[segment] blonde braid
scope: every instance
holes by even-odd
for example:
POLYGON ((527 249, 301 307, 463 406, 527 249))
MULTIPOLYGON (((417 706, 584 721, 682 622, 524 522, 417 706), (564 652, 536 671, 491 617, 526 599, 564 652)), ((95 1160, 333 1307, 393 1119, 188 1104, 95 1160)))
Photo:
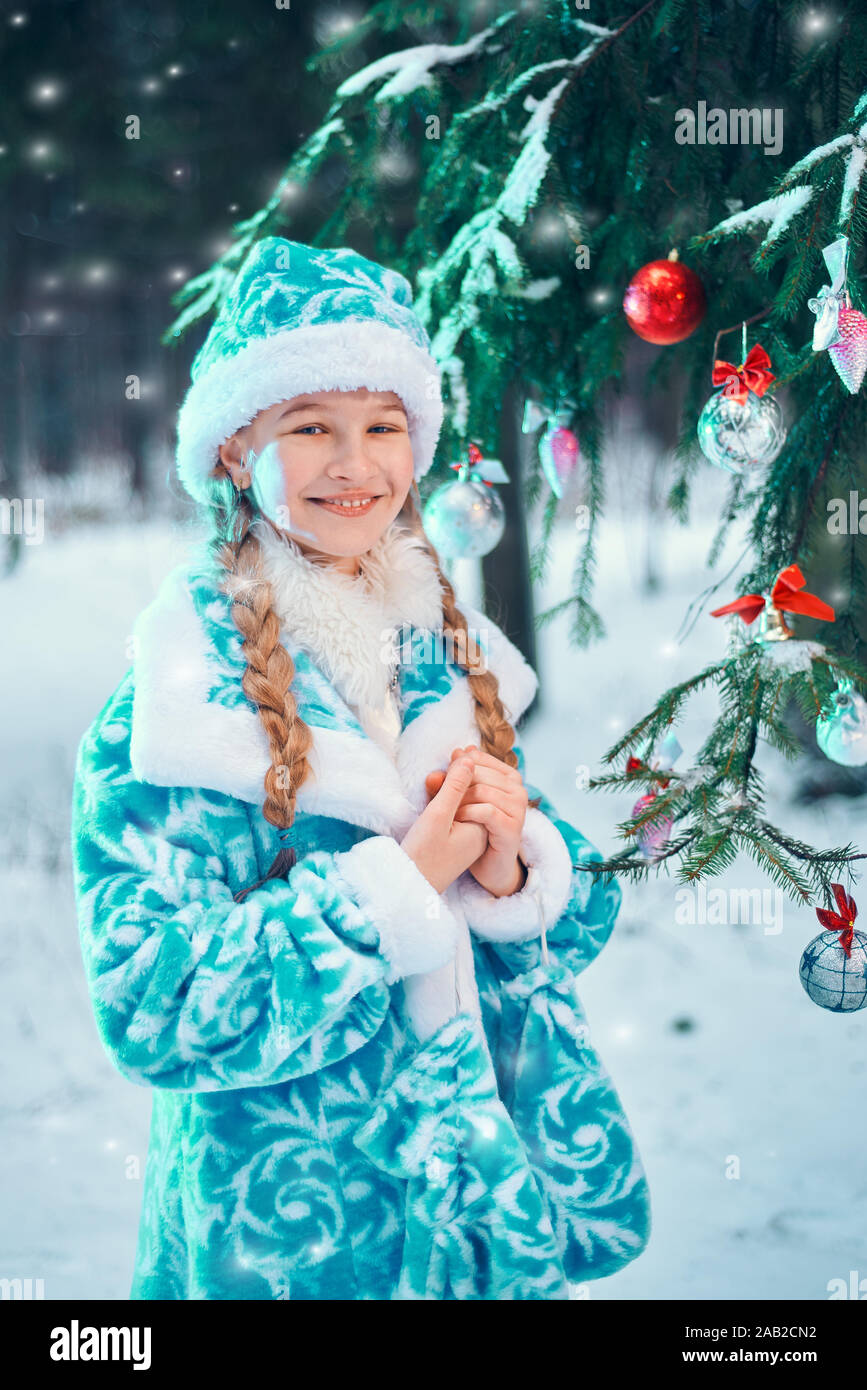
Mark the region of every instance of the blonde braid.
MULTIPOLYGON (((467 672, 470 692, 473 698, 475 719, 480 735, 480 745, 483 751, 513 767, 517 767, 518 761, 514 748, 515 732, 508 720, 500 697, 498 678, 486 667, 483 654, 474 639, 470 637, 465 617, 458 607, 452 585, 442 571, 437 552, 424 531, 419 508, 416 501, 418 494, 417 485, 413 483, 402 513, 406 522, 423 543, 435 564, 443 590, 443 631, 450 639, 452 659, 467 672)), ((538 808, 540 800, 539 796, 529 801, 530 806, 538 808)))
MULTIPOLYGON (((246 493, 231 487, 235 497, 229 497, 222 479, 216 480, 214 507, 217 537, 212 546, 215 559, 227 573, 221 589, 232 599, 232 617, 244 639, 242 650, 246 663, 241 685, 246 695, 256 705, 270 744, 271 762, 264 779, 265 798, 262 810, 268 822, 287 831, 294 823, 296 794, 312 770, 306 756, 314 745, 311 731, 299 715, 291 686, 295 673, 294 661, 280 640, 281 625, 273 606, 273 586, 263 577, 258 536, 250 529, 256 514, 246 493)), ((237 902, 266 880, 285 875, 297 861, 293 848, 282 846, 264 878, 233 895, 237 902)))

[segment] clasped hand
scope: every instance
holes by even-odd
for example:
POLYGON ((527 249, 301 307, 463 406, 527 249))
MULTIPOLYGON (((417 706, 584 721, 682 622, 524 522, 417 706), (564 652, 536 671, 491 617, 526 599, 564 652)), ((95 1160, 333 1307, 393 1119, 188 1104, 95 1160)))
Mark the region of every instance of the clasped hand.
MULTIPOLYGON (((472 779, 462 797, 454 821, 479 824, 486 831, 487 843, 481 854, 466 867, 481 887, 498 897, 520 891, 526 881, 527 869, 518 855, 528 803, 528 795, 519 771, 473 745, 451 751, 450 767, 460 760, 469 759, 472 765, 472 779)), ((431 798, 437 794, 446 779, 447 772, 437 771, 426 776, 426 788, 431 798)))

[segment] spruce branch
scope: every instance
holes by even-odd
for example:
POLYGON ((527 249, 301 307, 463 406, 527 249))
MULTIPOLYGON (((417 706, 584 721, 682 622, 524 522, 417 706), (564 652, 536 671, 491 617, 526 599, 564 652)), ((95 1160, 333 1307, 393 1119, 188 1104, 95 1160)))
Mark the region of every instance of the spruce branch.
POLYGON ((610 763, 624 751, 633 749, 642 740, 652 740, 654 733, 672 723, 681 706, 691 693, 715 679, 729 665, 727 660, 711 666, 673 687, 663 695, 652 711, 643 718, 603 755, 603 762, 610 763))
POLYGON ((848 411, 850 400, 846 400, 841 407, 808 495, 803 506, 799 525, 791 543, 791 554, 795 563, 800 559, 809 522, 811 521, 816 498, 826 475, 830 461, 833 455, 842 425, 848 411))

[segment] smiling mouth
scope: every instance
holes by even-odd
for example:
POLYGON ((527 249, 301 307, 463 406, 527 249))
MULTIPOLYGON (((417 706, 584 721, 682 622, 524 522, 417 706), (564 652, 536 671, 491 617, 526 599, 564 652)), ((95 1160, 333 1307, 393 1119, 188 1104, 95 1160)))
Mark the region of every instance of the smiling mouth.
POLYGON ((364 496, 343 499, 339 497, 329 498, 312 498, 308 499, 317 505, 336 514, 347 516, 359 516, 368 513, 378 500, 382 500, 380 495, 369 494, 364 496))

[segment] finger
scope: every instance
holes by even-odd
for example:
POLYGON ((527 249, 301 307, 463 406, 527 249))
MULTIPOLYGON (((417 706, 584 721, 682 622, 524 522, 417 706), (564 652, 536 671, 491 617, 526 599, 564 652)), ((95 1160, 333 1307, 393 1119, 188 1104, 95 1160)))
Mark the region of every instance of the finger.
POLYGON ((473 781, 464 794, 461 805, 478 804, 493 804, 513 816, 521 818, 526 814, 527 800, 526 795, 516 795, 513 790, 497 785, 487 785, 473 781))
POLYGON ((443 783, 432 804, 436 804, 449 821, 452 821, 464 794, 472 782, 472 764, 467 759, 458 759, 450 765, 445 775, 443 783))
POLYGON ((527 794, 519 773, 513 774, 513 770, 501 763, 495 767, 475 760, 473 764, 474 772, 474 782, 485 787, 500 787, 514 794, 527 794))
POLYGON ((461 835, 470 837, 470 843, 476 846, 477 851, 474 857, 476 859, 489 848, 488 833, 483 823, 459 822, 456 817, 452 827, 452 834, 460 824, 461 835))
POLYGON ((509 777, 514 780, 523 781, 519 769, 487 753, 475 745, 471 745, 461 750, 453 750, 452 757, 459 755, 470 756, 477 767, 482 767, 491 769, 509 777))
POLYGON ((490 834, 496 834, 504 837, 519 838, 519 828, 517 822, 500 808, 488 803, 461 806, 455 815, 455 820, 463 822, 468 821, 484 825, 490 834))
POLYGON ((425 785, 428 792, 429 796, 433 797, 441 788, 446 776, 445 771, 438 770, 426 775, 425 780, 425 785))
POLYGON ((468 745, 465 747, 457 747, 453 749, 450 756, 450 760, 453 761, 461 756, 472 757, 476 754, 481 753, 481 749, 476 745, 468 745))

